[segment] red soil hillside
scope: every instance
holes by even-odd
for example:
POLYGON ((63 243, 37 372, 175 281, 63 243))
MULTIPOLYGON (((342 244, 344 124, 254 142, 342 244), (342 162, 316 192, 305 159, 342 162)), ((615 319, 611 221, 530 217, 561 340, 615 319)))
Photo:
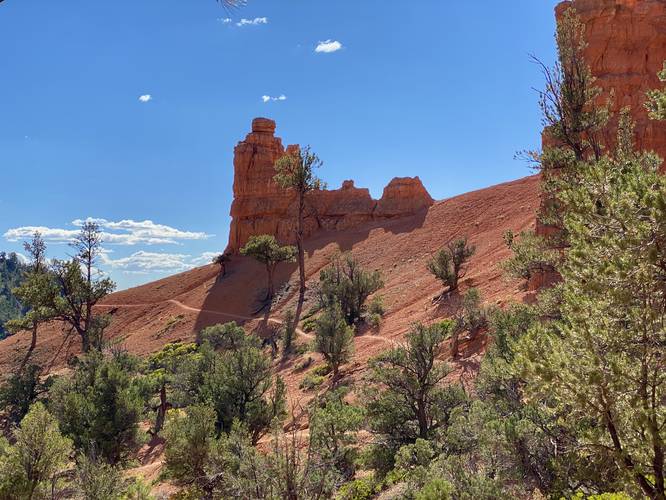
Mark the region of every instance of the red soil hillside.
MULTIPOLYGON (((402 338, 413 321, 431 322, 447 316, 446 307, 431 303, 433 298, 441 291, 441 285, 426 269, 426 260, 441 246, 453 238, 466 235, 477 248, 461 286, 462 290, 472 286, 478 287, 486 303, 502 304, 512 300, 522 301, 525 293, 520 283, 507 281, 497 265, 509 255, 501 237, 506 229, 518 231, 533 227, 539 200, 539 177, 532 176, 437 202, 413 216, 384 220, 375 220, 345 231, 320 232, 307 241, 307 276, 311 283, 317 280, 319 271, 338 248, 351 251, 365 267, 382 271, 386 284, 382 292, 387 311, 380 328, 357 335, 355 360, 346 372, 361 370, 368 358, 402 338)), ((196 332, 207 325, 234 320, 253 328, 261 325, 261 318, 250 320, 265 283, 264 269, 250 259, 235 255, 228 265, 227 277, 218 280, 216 265, 205 266, 109 296, 99 308, 113 317, 107 336, 121 343, 132 353, 143 355, 156 351, 168 342, 193 340, 196 332)), ((35 360, 56 371, 65 367, 67 357, 77 353, 79 341, 74 335, 66 340, 59 325, 51 325, 41 330, 35 360)), ((270 326, 275 327, 286 308, 294 306, 297 293, 297 269, 293 264, 280 267, 278 279, 283 287, 282 295, 270 315, 270 326)), ((10 373, 27 348, 30 335, 20 334, 0 342, 0 367, 2 373, 10 373)), ((458 368, 473 373, 484 345, 482 339, 473 346, 463 346, 463 358, 458 368)), ((293 373, 292 366, 276 366, 285 376, 292 397, 298 394, 297 387, 303 373, 293 373)))

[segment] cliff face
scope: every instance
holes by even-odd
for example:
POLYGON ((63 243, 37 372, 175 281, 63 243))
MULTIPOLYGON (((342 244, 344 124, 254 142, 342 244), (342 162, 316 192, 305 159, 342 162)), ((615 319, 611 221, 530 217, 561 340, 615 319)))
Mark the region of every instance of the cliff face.
MULTIPOLYGON (((280 242, 293 242, 297 209, 295 192, 280 189, 273 179, 275 173, 274 162, 287 152, 295 152, 299 146, 289 146, 285 151, 280 138, 274 137, 275 121, 257 117, 252 123, 252 132, 236 146, 234 160, 234 199, 231 209, 232 220, 227 251, 237 252, 252 235, 273 234, 280 242)), ((353 181, 344 181, 342 187, 336 190, 322 190, 310 192, 306 198, 305 235, 309 236, 320 230, 345 230, 371 221, 402 217, 415 214, 432 205, 433 201, 418 178, 394 178, 385 189, 381 200, 373 200, 368 189, 355 187, 353 181)))
POLYGON ((560 3, 555 10, 558 17, 568 8, 574 7, 586 27, 586 39, 588 46, 585 52, 587 62, 605 95, 614 92, 613 106, 615 112, 627 106, 631 108, 633 117, 636 122, 636 139, 638 148, 656 151, 662 158, 666 158, 666 123, 649 120, 645 105, 647 91, 662 86, 657 77, 666 59, 666 0, 574 0, 560 3))

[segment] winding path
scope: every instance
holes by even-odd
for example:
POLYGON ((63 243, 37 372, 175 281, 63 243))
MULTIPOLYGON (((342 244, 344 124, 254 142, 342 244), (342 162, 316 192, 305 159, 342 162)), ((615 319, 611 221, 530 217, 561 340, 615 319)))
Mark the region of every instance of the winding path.
MULTIPOLYGON (((168 299, 164 301, 152 303, 128 304, 98 304, 97 307, 137 308, 158 305, 166 303, 171 303, 186 311, 209 314, 235 319, 248 321, 262 319, 259 317, 254 317, 218 311, 207 309, 203 309, 189 306, 175 299, 168 299)), ((354 338, 359 339, 365 339, 384 342, 396 346, 402 345, 398 341, 377 335, 363 335, 354 338)), ((297 327, 295 332, 300 336, 308 340, 312 340, 316 337, 312 334, 308 333, 297 327)), ((269 318, 265 321, 275 324, 282 325, 283 321, 277 318, 269 318)))

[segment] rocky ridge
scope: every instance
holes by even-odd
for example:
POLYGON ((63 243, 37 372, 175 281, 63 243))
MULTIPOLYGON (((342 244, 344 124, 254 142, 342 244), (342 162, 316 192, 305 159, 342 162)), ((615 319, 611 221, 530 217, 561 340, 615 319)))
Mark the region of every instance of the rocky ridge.
MULTIPOLYGON (((284 154, 298 152, 298 146, 292 145, 285 149, 280 138, 275 136, 275 122, 266 118, 255 118, 252 123, 252 131, 234 149, 234 199, 231 209, 232 220, 227 250, 235 254, 253 234, 273 234, 280 242, 293 242, 297 206, 295 193, 279 187, 273 178, 275 174, 274 163, 284 154)), ((375 201, 367 188, 357 188, 352 180, 344 181, 341 187, 335 190, 318 190, 308 193, 306 201, 305 236, 310 236, 319 230, 347 230, 372 221, 379 221, 409 216, 424 211, 434 203, 418 177, 395 178, 385 187, 382 197, 375 201)))

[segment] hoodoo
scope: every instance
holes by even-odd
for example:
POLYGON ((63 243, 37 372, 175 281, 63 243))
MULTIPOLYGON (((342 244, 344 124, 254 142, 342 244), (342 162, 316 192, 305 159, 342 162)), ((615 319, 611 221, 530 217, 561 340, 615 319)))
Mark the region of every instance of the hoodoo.
MULTIPOLYGON (((284 154, 298 151, 298 146, 294 145, 284 148, 280 138, 274 136, 275 122, 265 118, 255 118, 252 123, 252 131, 234 149, 234 200, 231 207, 231 222, 228 251, 235 252, 246 243, 251 235, 271 234, 283 242, 293 242, 296 207, 296 193, 280 188, 274 180, 275 171, 274 164, 284 154)), ((371 221, 411 216, 430 207, 434 201, 417 176, 391 179, 379 200, 373 200, 367 188, 357 188, 351 180, 344 181, 339 190, 319 190, 308 193, 305 218, 306 237, 320 230, 346 230, 371 221)))

